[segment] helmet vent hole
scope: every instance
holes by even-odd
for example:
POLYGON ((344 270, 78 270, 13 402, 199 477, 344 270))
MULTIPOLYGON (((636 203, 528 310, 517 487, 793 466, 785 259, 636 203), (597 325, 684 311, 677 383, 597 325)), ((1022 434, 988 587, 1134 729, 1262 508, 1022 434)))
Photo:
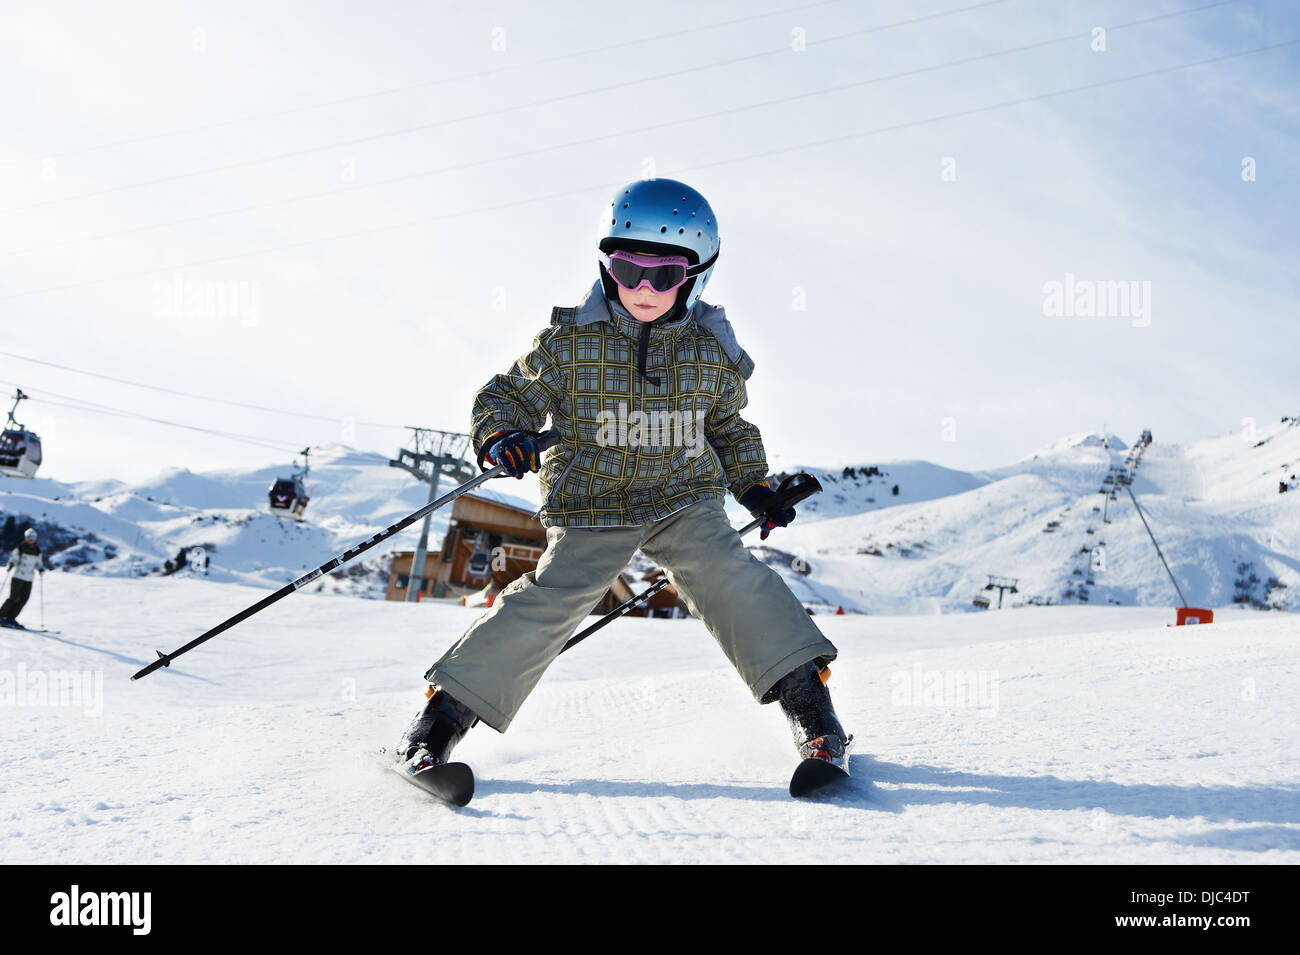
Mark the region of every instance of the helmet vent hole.
POLYGON ((630 228, 632 223, 628 219, 625 223, 625 228, 630 228))
POLYGON ((684 226, 683 228, 679 228, 678 233, 679 231, 679 235, 684 233, 685 231, 684 226))
POLYGON ((678 210, 676 209, 673 210, 673 215, 678 215, 678 210))
POLYGON ((661 233, 666 233, 667 229, 667 228, 666 224, 665 226, 661 226, 661 233))
POLYGON ((630 204, 625 202, 623 208, 628 209, 630 204))
POLYGON ((697 237, 702 236, 702 231, 697 231, 697 237))

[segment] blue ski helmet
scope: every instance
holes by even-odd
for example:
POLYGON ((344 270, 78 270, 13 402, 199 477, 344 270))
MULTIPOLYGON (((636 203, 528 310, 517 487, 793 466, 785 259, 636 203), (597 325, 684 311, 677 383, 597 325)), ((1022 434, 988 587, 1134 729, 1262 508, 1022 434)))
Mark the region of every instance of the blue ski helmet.
MULTIPOLYGON (((658 178, 635 181, 620 189, 607 204, 600 223, 598 247, 604 254, 619 250, 662 255, 685 255, 691 267, 691 276, 683 286, 673 310, 666 318, 674 319, 686 313, 699 298, 710 276, 720 249, 717 219, 707 200, 692 187, 672 179, 658 178)), ((617 287, 602 263, 599 267, 606 298, 617 302, 617 287)))

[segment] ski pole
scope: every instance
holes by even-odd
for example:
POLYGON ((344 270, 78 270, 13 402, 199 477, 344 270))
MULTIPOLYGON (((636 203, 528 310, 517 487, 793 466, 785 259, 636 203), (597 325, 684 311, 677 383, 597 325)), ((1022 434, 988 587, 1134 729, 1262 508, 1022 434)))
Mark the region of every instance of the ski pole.
POLYGON ((41 630, 45 629, 43 602, 43 578, 44 572, 41 568, 38 572, 38 586, 40 607, 41 623, 41 630))
MULTIPOLYGON (((662 590, 669 583, 666 575, 640 594, 630 598, 569 640, 559 652, 566 652, 600 629, 629 612, 637 605, 662 590)), ((805 472, 801 472, 789 476, 782 481, 776 492, 777 496, 768 506, 768 510, 778 505, 791 506, 822 490, 820 483, 815 477, 805 472)), ((743 536, 761 525, 766 518, 766 513, 739 529, 739 535, 743 536)))
MULTIPOLYGON (((217 625, 168 655, 158 651, 158 658, 134 674, 130 679, 137 680, 162 667, 167 667, 174 659, 263 610, 324 574, 328 573, 413 524, 420 519, 488 480, 508 473, 504 464, 499 464, 431 502, 401 520, 276 591, 217 625)), ((544 451, 560 441, 559 433, 554 430, 536 434, 539 451, 544 451)))

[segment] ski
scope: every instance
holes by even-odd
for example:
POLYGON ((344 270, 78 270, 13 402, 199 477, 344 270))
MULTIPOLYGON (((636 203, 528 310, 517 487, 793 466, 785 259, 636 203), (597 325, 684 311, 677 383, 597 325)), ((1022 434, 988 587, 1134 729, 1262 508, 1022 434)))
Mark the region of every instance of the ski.
POLYGON ((391 768, 409 782, 444 803, 455 808, 465 807, 471 800, 474 793, 474 778, 472 770, 467 764, 459 762, 441 764, 422 761, 393 762, 391 756, 381 750, 391 768))
POLYGON ((16 622, 0 622, 0 627, 33 633, 56 634, 60 634, 60 631, 43 628, 30 628, 16 622))
POLYGON ((850 778, 848 766, 848 755, 853 743, 851 734, 846 741, 844 757, 838 763, 819 758, 811 758, 802 760, 795 769, 790 782, 789 789, 791 797, 800 798, 814 794, 833 784, 844 782, 850 778))

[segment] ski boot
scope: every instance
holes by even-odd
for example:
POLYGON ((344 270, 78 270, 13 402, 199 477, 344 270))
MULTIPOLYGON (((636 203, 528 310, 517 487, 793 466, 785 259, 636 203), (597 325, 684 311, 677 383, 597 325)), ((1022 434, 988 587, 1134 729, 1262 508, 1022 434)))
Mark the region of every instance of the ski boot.
POLYGON ((416 772, 428 766, 446 764, 453 748, 478 721, 477 716, 440 687, 435 685, 426 690, 427 702, 408 727, 397 747, 395 754, 397 761, 406 765, 410 771, 416 772))
POLYGON ((829 667, 821 667, 814 661, 800 667, 785 676, 770 692, 779 703, 789 722, 796 747, 802 760, 821 760, 847 773, 847 757, 854 738, 846 734, 835 713, 825 684, 830 675, 829 667))

